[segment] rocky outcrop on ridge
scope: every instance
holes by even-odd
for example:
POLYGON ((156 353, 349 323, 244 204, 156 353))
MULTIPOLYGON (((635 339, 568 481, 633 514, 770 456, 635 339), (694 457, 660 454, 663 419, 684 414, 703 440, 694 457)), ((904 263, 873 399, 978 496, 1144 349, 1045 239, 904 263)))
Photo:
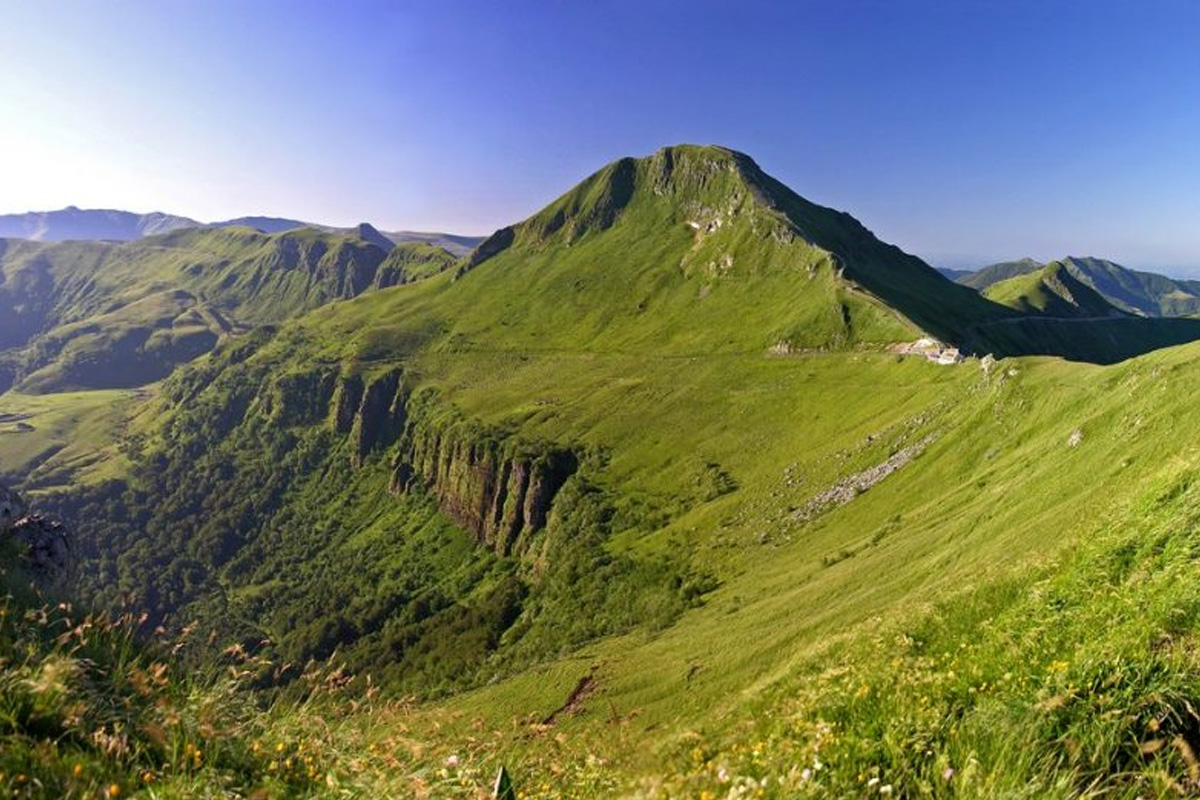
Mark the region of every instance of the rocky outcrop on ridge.
POLYGON ((46 518, 39 514, 29 514, 21 496, 0 485, 0 536, 10 538, 18 543, 18 551, 21 564, 39 587, 45 589, 54 589, 61 585, 71 570, 73 562, 69 538, 61 523, 46 518))

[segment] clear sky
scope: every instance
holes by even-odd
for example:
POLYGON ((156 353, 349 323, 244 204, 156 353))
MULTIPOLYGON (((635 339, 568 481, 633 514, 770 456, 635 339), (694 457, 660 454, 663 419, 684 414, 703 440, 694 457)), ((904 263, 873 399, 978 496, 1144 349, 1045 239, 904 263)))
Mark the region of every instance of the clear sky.
POLYGON ((979 2, 683 0, 305 2, 0 0, 0 213, 78 206, 170 211, 209 220, 260 213, 345 225, 367 220, 381 227, 484 233, 530 214, 607 161, 679 142, 720 143, 743 151, 808 199, 850 211, 883 238, 945 267, 1022 256, 1096 255, 1176 273, 1200 273, 1200 2, 979 2))

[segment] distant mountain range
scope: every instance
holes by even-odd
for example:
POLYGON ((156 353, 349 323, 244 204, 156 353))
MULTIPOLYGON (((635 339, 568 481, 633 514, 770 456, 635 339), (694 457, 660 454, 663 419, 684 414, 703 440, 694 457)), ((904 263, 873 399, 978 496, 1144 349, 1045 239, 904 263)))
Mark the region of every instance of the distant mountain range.
MULTIPOLYGON (((269 234, 309 227, 327 233, 361 233, 363 228, 376 229, 364 223, 356 228, 342 228, 292 219, 263 216, 249 216, 211 223, 205 223, 186 217, 156 212, 141 214, 118 210, 84 209, 71 206, 60 210, 0 215, 0 238, 18 238, 47 242, 83 240, 128 241, 188 228, 205 228, 249 227, 269 234)), ((391 243, 418 242, 434 244, 460 256, 472 250, 484 238, 435 232, 396 231, 382 233, 382 239, 375 241, 387 251, 391 243)))
POLYGON ((1046 264, 1030 258, 997 263, 972 271, 942 269, 942 273, 952 280, 998 299, 995 293, 1006 294, 1005 288, 992 288, 1004 283, 1009 292, 1018 291, 1010 282, 1017 278, 1060 268, 1098 294, 1106 301, 1122 311, 1140 316, 1161 317, 1190 316, 1200 314, 1200 281, 1171 278, 1160 274, 1134 270, 1105 259, 1069 256, 1046 264))

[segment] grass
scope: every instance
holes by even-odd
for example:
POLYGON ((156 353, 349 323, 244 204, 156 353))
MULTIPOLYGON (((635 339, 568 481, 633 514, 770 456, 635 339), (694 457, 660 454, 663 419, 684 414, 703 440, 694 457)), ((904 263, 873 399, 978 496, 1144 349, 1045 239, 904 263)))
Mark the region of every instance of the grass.
POLYGON ((26 488, 43 489, 88 485, 119 477, 126 472, 128 464, 117 443, 128 412, 138 399, 146 395, 144 391, 110 390, 39 395, 11 391, 0 395, 0 413, 17 419, 0 425, 0 476, 18 476, 26 488))
POLYGON ((78 389, 131 388, 165 378, 174 367, 210 350, 221 337, 253 326, 280 322, 328 302, 354 296, 370 289, 421 279, 448 267, 455 260, 444 249, 421 243, 402 243, 389 253, 355 236, 302 229, 269 235, 242 228, 181 230, 128 243, 77 242, 45 243, 0 239, 0 363, 15 367, 15 380, 27 392, 60 392, 78 389))

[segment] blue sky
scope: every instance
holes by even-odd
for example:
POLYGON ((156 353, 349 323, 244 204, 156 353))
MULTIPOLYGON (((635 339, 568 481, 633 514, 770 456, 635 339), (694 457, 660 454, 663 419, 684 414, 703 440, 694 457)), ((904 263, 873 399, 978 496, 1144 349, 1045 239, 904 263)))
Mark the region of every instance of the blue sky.
POLYGON ((523 0, 351 2, 29 2, 0 0, 0 213, 73 205, 171 211, 207 220, 265 213, 344 225, 367 219, 381 227, 483 233, 532 213, 591 171, 615 158, 678 142, 721 143, 744 151, 804 197, 851 212, 881 237, 943 266, 1022 256, 1101 255, 1132 265, 1200 275, 1200 2, 804 2, 614 0, 590 2, 527 2, 523 0))

